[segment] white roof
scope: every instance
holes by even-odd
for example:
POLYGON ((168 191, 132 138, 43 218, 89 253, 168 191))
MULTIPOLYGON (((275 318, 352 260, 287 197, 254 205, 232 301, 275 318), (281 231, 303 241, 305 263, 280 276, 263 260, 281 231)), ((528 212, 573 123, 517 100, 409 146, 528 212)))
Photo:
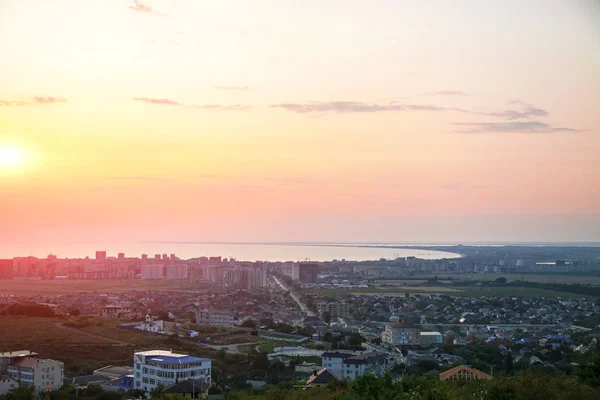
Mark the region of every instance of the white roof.
POLYGON ((189 356, 187 354, 175 353, 171 351, 163 350, 150 350, 148 351, 144 351, 136 352, 135 354, 147 356, 162 356, 181 357, 185 357, 189 356))
POLYGON ((437 336, 437 335, 441 336, 442 334, 438 332, 420 332, 420 335, 429 336, 437 336))

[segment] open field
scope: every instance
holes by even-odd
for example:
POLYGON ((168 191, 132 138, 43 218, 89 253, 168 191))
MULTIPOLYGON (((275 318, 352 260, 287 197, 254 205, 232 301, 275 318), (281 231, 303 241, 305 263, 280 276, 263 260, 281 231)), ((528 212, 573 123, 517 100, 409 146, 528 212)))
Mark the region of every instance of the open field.
POLYGON ((380 287, 367 288, 335 289, 330 288, 326 289, 313 288, 305 290, 308 293, 317 293, 325 295, 355 294, 360 295, 383 295, 396 296, 408 293, 412 295, 417 294, 429 294, 433 293, 453 295, 460 295, 460 290, 454 287, 418 286, 414 286, 380 287))
POLYGON ((142 291, 149 290, 186 291, 191 290, 206 291, 210 289, 214 290, 213 285, 209 283, 192 283, 188 281, 162 280, 135 280, 130 280, 0 280, 0 294, 16 295, 21 296, 34 296, 38 295, 47 296, 85 292, 116 293, 132 290, 142 291))
POLYGON ((306 292, 311 293, 318 293, 323 295, 338 296, 350 295, 387 296, 404 296, 407 292, 411 295, 419 295, 442 294, 452 296, 465 296, 469 297, 486 296, 513 296, 536 297, 566 297, 577 298, 585 296, 577 294, 537 288, 519 287, 482 287, 472 286, 447 288, 443 287, 419 287, 377 288, 359 289, 324 289, 322 290, 312 289, 306 292))
MULTIPOLYGON (((583 284, 600 285, 600 276, 571 275, 551 274, 445 274, 442 272, 436 274, 441 279, 450 277, 457 281, 471 280, 492 281, 500 277, 505 277, 508 281, 521 280, 532 282, 547 283, 570 284, 583 284)), ((436 275, 432 274, 430 275, 418 275, 419 278, 427 279, 428 278, 432 278, 436 275)), ((380 283, 384 283, 387 281, 377 281, 380 283)), ((396 281, 388 281, 392 283, 396 281)))
POLYGON ((0 351, 28 349, 37 352, 43 357, 56 359, 64 362, 68 376, 78 373, 90 373, 95 369, 109 364, 120 365, 131 365, 134 351, 153 348, 178 350, 186 352, 192 355, 209 357, 215 352, 207 348, 198 346, 191 342, 171 337, 126 330, 116 328, 116 322, 99 319, 90 319, 90 325, 80 329, 61 326, 61 324, 70 320, 66 318, 45 318, 21 316, 0 317, 0 351))

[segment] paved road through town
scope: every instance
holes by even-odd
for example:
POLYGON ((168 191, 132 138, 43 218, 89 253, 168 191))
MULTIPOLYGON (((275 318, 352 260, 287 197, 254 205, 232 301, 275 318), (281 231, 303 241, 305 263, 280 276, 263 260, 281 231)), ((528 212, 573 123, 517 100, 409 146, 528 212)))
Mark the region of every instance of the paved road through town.
POLYGON ((295 301, 298 305, 303 313, 304 313, 308 316, 315 316, 315 313, 308 308, 301 300, 299 295, 297 294, 292 290, 277 277, 276 276, 272 276, 276 283, 280 286, 282 290, 289 292, 291 296, 295 301))

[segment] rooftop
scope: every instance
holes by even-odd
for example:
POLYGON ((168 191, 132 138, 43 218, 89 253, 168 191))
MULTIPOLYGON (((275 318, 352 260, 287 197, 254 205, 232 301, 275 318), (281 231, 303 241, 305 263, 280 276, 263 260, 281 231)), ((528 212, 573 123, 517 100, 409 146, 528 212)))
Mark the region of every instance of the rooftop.
POLYGON ((324 368, 310 376, 306 382, 306 385, 319 384, 327 384, 332 382, 332 381, 336 380, 335 376, 330 372, 326 369, 324 368))
POLYGON ((0 358, 11 357, 19 357, 36 356, 39 354, 28 350, 15 350, 17 351, 6 352, 0 353, 0 358))
POLYGON ((159 350, 151 350, 149 351, 143 351, 134 353, 137 356, 144 357, 146 361, 151 361, 164 364, 179 365, 200 362, 211 360, 207 358, 192 357, 188 355, 179 353, 175 353, 171 351, 159 350))
POLYGON ((396 323, 392 323, 388 325, 391 328, 418 328, 418 327, 410 323, 406 322, 398 322, 396 323))

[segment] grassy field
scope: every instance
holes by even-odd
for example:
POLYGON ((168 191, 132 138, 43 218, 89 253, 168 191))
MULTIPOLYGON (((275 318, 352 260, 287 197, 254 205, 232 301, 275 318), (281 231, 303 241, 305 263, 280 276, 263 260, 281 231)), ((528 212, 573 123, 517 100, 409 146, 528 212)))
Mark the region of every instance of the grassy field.
POLYGON ((61 318, 43 318, 19 316, 0 317, 0 351, 6 351, 27 349, 38 352, 41 357, 51 358, 64 362, 68 375, 72 376, 79 373, 89 373, 93 370, 109 364, 118 365, 131 365, 134 351, 153 348, 178 350, 183 351, 191 355, 209 357, 215 352, 210 349, 198 346, 191 342, 179 339, 116 328, 116 323, 99 319, 90 319, 90 325, 80 329, 62 327, 61 324, 69 320, 61 318), (117 340, 126 344, 119 344, 107 339, 117 340))
POLYGON ((396 296, 408 293, 412 295, 417 294, 428 294, 435 293, 452 295, 456 295, 460 293, 459 289, 453 287, 449 288, 450 287, 421 286, 423 287, 416 286, 408 287, 410 286, 386 287, 377 286, 372 288, 348 289, 324 289, 312 288, 305 291, 309 293, 328 295, 341 295, 345 294, 349 295, 353 294, 362 295, 383 295, 396 296))
POLYGON ((142 291, 149 290, 184 291, 193 290, 197 290, 201 291, 214 290, 213 285, 209 283, 192 283, 188 281, 160 280, 0 280, 0 294, 5 294, 23 296, 34 296, 38 295, 49 296, 84 292, 117 293, 132 290, 142 291))
POLYGON ((554 298, 558 297, 567 298, 575 298, 586 297, 579 294, 556 291, 537 288, 521 287, 462 287, 460 288, 456 288, 461 290, 461 296, 473 297, 482 296, 510 296, 533 297, 550 297, 554 298))
POLYGON ((269 354, 274 352, 273 348, 278 347, 287 347, 294 346, 294 344, 290 344, 289 342, 280 341, 266 340, 261 340, 260 347, 259 346, 260 352, 269 354))
POLYGON ((335 296, 364 295, 372 296, 376 295, 385 296, 404 296, 407 292, 411 295, 417 295, 442 294, 452 296, 465 296, 469 297, 484 296, 503 296, 550 297, 569 297, 573 298, 584 297, 581 295, 537 288, 517 287, 478 287, 474 286, 446 288, 433 286, 431 287, 400 287, 396 288, 382 287, 363 289, 322 289, 324 290, 311 289, 308 293, 319 293, 323 295, 335 296))
MULTIPOLYGON (((561 275, 557 274, 548 275, 542 274, 463 274, 449 275, 441 272, 436 275, 441 279, 449 276, 458 281, 471 280, 492 281, 500 277, 505 277, 508 281, 521 280, 532 282, 547 283, 572 284, 583 284, 600 285, 600 276, 561 275)), ((422 278, 433 278, 435 275, 418 275, 422 278)), ((378 281, 382 283, 386 281, 378 281)))

